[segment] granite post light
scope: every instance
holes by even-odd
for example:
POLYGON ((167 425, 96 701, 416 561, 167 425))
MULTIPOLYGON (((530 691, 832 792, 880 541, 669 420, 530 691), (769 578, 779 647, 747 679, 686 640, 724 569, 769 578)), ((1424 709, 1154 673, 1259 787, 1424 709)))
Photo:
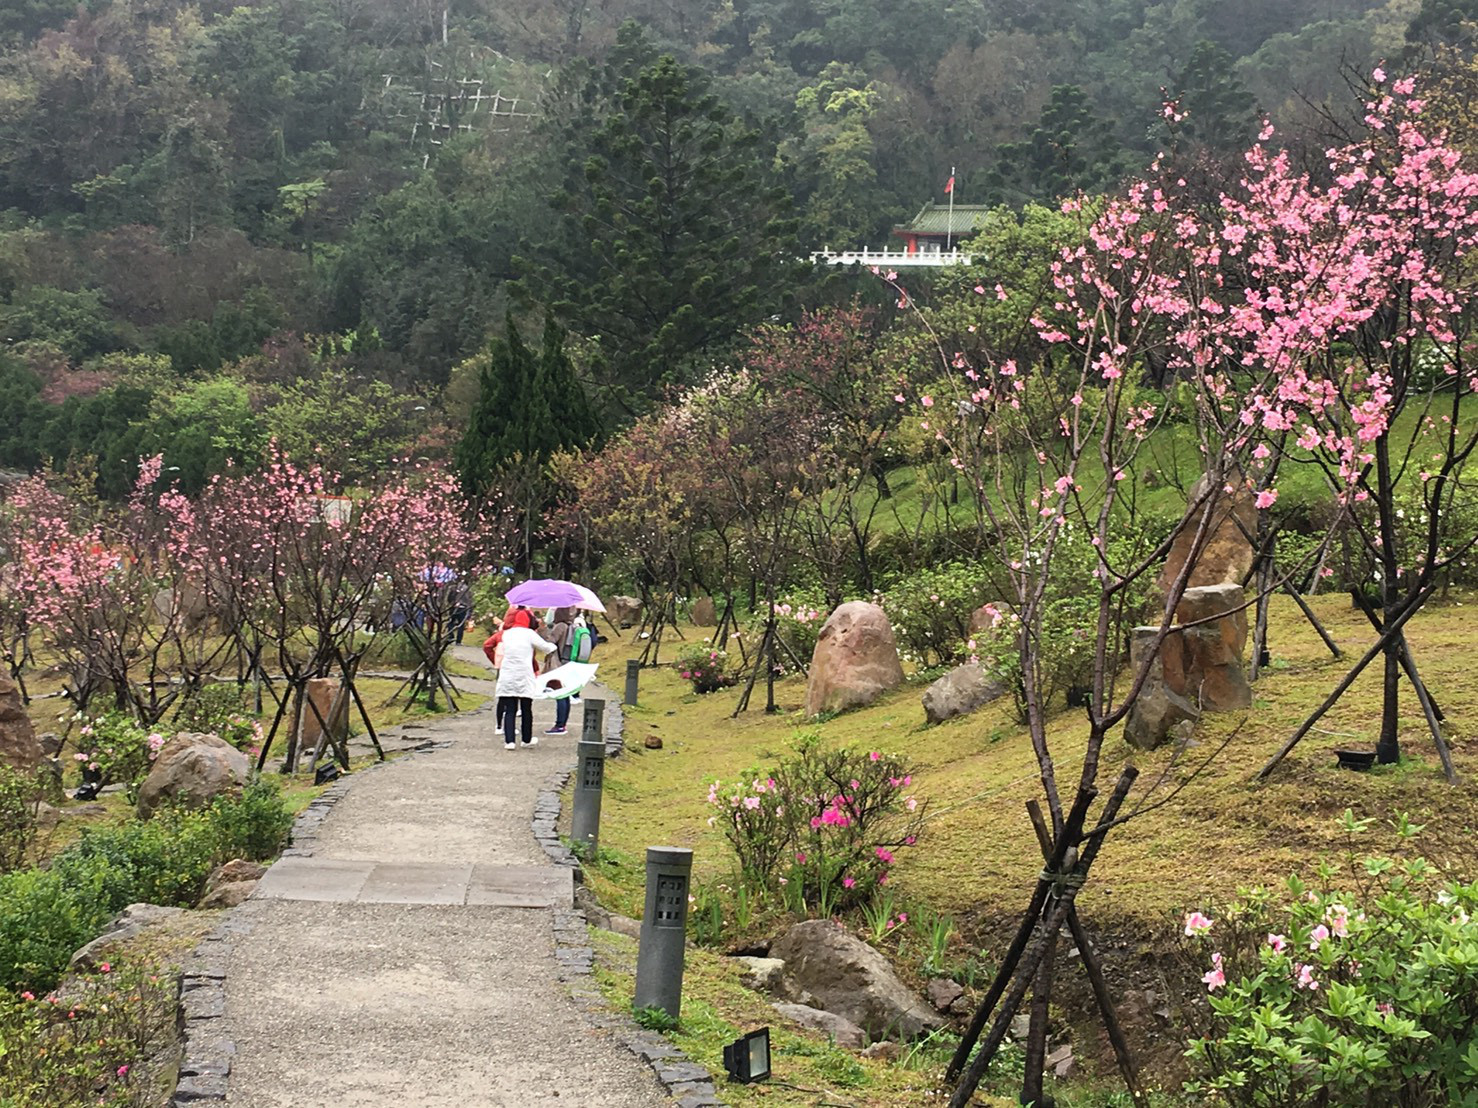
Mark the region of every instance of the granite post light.
POLYGON ((636 659, 629 659, 626 664, 625 686, 623 704, 632 705, 637 704, 640 667, 640 661, 636 659))
POLYGON ((603 788, 605 749, 603 730, 604 701, 587 699, 584 704, 581 739, 577 744, 577 759, 572 809, 571 837, 573 850, 582 857, 593 858, 597 852, 603 788))
POLYGON ((645 910, 640 932, 634 1003, 635 1008, 659 1007, 675 1020, 680 1016, 685 950, 685 930, 693 853, 689 848, 649 847, 647 851, 645 910))
POLYGON ((604 721, 605 701, 601 699, 585 699, 583 703, 583 711, 581 741, 604 741, 604 721))

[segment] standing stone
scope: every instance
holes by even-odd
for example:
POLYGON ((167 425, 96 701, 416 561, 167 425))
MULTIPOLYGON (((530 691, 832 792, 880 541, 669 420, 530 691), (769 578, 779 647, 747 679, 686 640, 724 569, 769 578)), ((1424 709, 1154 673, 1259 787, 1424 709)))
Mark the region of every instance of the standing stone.
POLYGON ((202 808, 218 796, 232 791, 247 783, 251 766, 245 755, 215 735, 183 732, 177 735, 162 747, 139 792, 138 813, 145 820, 167 801, 192 808, 202 808))
MULTIPOLYGON (((1132 745, 1151 750, 1165 742, 1182 723, 1197 721, 1202 711, 1234 711, 1250 707, 1253 693, 1244 673, 1242 654, 1248 636, 1244 592, 1239 585, 1226 584, 1187 589, 1176 612, 1177 624, 1211 620, 1167 634, 1151 665, 1147 679, 1126 721, 1125 737, 1132 745)), ((1131 640, 1131 666, 1137 671, 1152 648, 1158 630, 1153 627, 1134 628, 1131 640)))
MULTIPOLYGON (((1180 723, 1199 720, 1200 713, 1196 706, 1173 688, 1165 676, 1167 656, 1173 661, 1176 671, 1177 684, 1184 685, 1179 673, 1180 653, 1173 634, 1166 636, 1162 648, 1149 663, 1149 671, 1140 693, 1131 708, 1125 723, 1125 738, 1132 746, 1151 751, 1162 745, 1180 723)), ((1131 671, 1137 673, 1152 649, 1159 629, 1155 627, 1135 627, 1131 633, 1131 671)))
POLYGON ((310 751, 316 747, 323 729, 319 721, 319 715, 333 727, 332 737, 337 741, 347 736, 347 713, 340 702, 343 695, 343 687, 340 679, 324 677, 309 679, 306 686, 301 727, 300 751, 310 751), (309 700, 318 710, 317 716, 308 704, 309 700))
MULTIPOLYGON (((1255 553, 1253 540, 1257 534, 1258 516, 1254 494, 1240 480, 1240 475, 1235 474, 1227 479, 1235 486, 1232 493, 1221 492, 1211 505, 1204 504, 1197 512, 1189 512, 1174 541, 1157 583, 1163 595, 1188 561, 1201 520, 1209 509, 1212 513, 1211 529, 1206 542, 1194 563, 1187 584, 1191 588, 1224 584, 1242 585, 1252 569, 1255 553)), ((1203 475, 1191 488, 1188 502, 1195 502, 1205 491, 1207 478, 1203 475)))
POLYGON ((693 624, 699 627, 711 627, 716 625, 717 621, 716 603, 711 597, 702 597, 691 604, 690 617, 693 624))
POLYGON ((972 712, 1003 695, 1004 688, 984 671, 978 663, 967 663, 954 669, 931 684, 922 697, 922 701, 929 723, 936 723, 972 712))
POLYGON ((22 773, 30 773, 42 764, 44 753, 25 708, 17 686, 8 675, 0 674, 0 762, 22 773))
POLYGON ((1176 611, 1177 622, 1183 624, 1211 619, 1182 631, 1185 683, 1185 696, 1206 711, 1231 711, 1249 708, 1252 703, 1252 690, 1243 670, 1243 653, 1248 635, 1246 600, 1241 585, 1223 584, 1187 589, 1176 611))
POLYGON ((821 631, 811 661, 805 708, 807 716, 840 711, 869 704, 881 694, 902 684, 904 677, 893 629, 882 607, 866 602, 855 601, 842 604, 828 618, 821 631))

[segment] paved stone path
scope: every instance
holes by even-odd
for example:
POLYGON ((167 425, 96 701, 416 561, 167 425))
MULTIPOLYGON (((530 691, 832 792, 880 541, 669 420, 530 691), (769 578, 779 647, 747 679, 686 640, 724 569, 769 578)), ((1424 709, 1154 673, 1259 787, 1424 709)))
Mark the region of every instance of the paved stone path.
POLYGON ((287 857, 276 864, 238 915, 242 930, 229 955, 223 1035, 236 1043, 227 1103, 242 1108, 546 1108, 553 1105, 640 1108, 671 1103, 648 1069, 606 1034, 590 1027, 558 983, 549 905, 571 903, 570 871, 546 863, 530 832, 530 817, 541 784, 571 762, 576 735, 542 737, 552 720, 552 704, 536 704, 537 746, 505 752, 488 709, 425 725, 432 738, 448 745, 361 775, 324 820, 310 857, 287 857))

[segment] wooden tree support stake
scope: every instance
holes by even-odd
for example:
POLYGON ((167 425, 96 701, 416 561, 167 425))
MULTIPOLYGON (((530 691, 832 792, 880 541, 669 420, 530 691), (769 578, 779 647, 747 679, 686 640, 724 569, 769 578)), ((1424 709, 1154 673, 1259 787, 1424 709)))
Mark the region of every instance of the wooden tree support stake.
MULTIPOLYGON (((1078 859, 1066 874, 1048 866, 1041 878, 1054 888, 1058 896, 1040 920, 1030 920, 1037 936, 1015 966, 1012 983, 995 1015, 987 1036, 957 1085, 949 1102, 949 1108, 964 1108, 968 1104, 1002 1042, 1057 932, 1062 926, 1101 846, 1105 833, 1114 820, 1139 772, 1132 765, 1124 770, 1109 797, 1095 829, 1080 840, 1081 848, 1078 859)), ((1081 791, 1053 851, 1054 856, 1067 853, 1067 844, 1073 841, 1072 820, 1077 817, 1081 827, 1080 811, 1087 811, 1081 795, 1091 789, 1081 791)), ((976 1019, 982 1023, 986 1017, 978 1010, 976 1019)), ((1006 973, 1004 965, 998 979, 1006 973)))

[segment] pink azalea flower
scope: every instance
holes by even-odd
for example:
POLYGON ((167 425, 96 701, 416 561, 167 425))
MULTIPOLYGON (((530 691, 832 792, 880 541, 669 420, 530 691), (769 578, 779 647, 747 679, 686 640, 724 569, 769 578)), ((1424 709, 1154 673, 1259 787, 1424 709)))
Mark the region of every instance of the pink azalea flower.
POLYGON ((1219 952, 1212 954, 1212 969, 1202 976, 1201 980, 1205 983, 1209 992, 1213 992, 1218 988, 1225 986, 1226 980, 1222 965, 1222 956, 1219 952))
POLYGON ((1327 926, 1320 924, 1313 928, 1310 934, 1310 950, 1318 950, 1321 944, 1330 938, 1330 931, 1327 926))
POLYGON ((1186 914, 1184 921, 1184 934, 1192 937, 1208 932, 1214 923, 1211 919, 1197 910, 1186 914))
POLYGON ((1273 933, 1267 934, 1267 944, 1276 952, 1281 952, 1285 950, 1287 946, 1287 942, 1285 936, 1273 933))
POLYGON ((1301 989, 1306 989, 1311 991, 1319 989, 1319 984, 1313 975, 1313 966, 1299 963, 1296 968, 1297 972, 1296 986, 1301 989))

